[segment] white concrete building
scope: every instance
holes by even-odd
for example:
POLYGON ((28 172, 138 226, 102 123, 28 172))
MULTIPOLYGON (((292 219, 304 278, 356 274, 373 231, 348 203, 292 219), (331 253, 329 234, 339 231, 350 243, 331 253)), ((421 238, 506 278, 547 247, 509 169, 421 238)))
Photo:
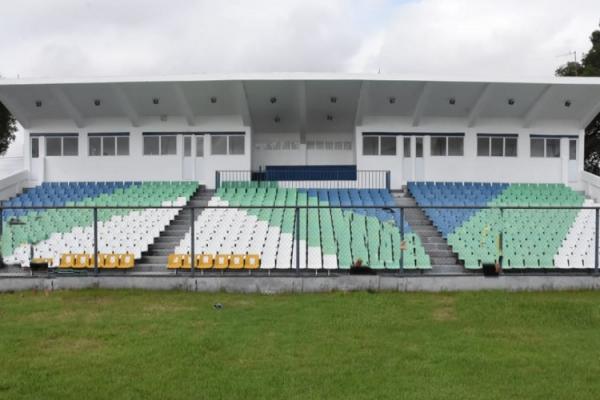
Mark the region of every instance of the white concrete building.
POLYGON ((410 180, 445 181, 562 182, 578 189, 588 189, 588 182, 582 172, 584 127, 600 112, 600 78, 553 78, 541 81, 475 81, 437 80, 380 75, 310 74, 266 74, 262 75, 213 75, 165 78, 0 80, 0 98, 25 128, 22 185, 30 186, 43 181, 170 180, 196 180, 212 188, 217 170, 259 170, 271 165, 355 165, 358 170, 390 170, 390 189, 397 189, 410 180))

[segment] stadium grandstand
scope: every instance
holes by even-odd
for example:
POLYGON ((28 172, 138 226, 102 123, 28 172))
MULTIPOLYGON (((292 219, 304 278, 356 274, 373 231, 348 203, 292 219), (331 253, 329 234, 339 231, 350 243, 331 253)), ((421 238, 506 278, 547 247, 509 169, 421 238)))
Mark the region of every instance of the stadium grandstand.
POLYGON ((378 274, 457 275, 478 274, 488 266, 506 273, 567 272, 590 273, 598 270, 598 206, 600 177, 583 171, 584 129, 600 111, 600 79, 553 79, 541 81, 472 81, 409 79, 383 75, 293 74, 285 75, 205 76, 165 78, 80 80, 0 80, 0 98, 25 130, 23 162, 0 178, 2 217, 0 246, 4 273, 29 273, 32 267, 47 267, 48 273, 185 275, 190 274, 343 274, 365 267, 378 274))

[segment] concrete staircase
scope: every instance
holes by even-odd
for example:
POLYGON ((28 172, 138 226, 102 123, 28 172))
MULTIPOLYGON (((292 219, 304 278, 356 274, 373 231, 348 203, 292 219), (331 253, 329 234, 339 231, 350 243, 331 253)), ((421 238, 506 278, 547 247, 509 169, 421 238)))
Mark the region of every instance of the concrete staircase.
MULTIPOLYGON (((145 272, 152 271, 164 271, 166 268, 168 255, 174 252, 175 247, 179 245, 185 234, 190 229, 191 223, 191 209, 187 208, 183 208, 170 224, 166 228, 154 241, 149 247, 147 251, 143 253, 141 258, 136 264, 136 270, 145 272)), ((193 206, 200 207, 208 205, 208 202, 215 193, 211 190, 207 190, 201 185, 187 203, 186 207, 193 206)), ((200 214, 201 210, 196 210, 196 218, 200 214)))
MULTIPOLYGON (((414 232, 419 236, 427 253, 430 257, 432 265, 432 273, 436 274, 463 273, 465 272, 464 268, 459 264, 455 255, 439 231, 433 225, 431 221, 419 207, 412 209, 405 209, 404 216, 414 232)), ((397 206, 413 207, 417 206, 416 200, 405 190, 402 192, 395 192, 393 193, 397 206)))

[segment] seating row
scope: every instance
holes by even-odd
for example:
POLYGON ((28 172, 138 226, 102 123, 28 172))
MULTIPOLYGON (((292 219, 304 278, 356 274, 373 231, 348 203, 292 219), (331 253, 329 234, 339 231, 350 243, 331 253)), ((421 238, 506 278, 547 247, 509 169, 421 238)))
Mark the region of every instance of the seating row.
MULTIPOLYGON (((259 269, 261 261, 259 255, 227 254, 200 254, 195 256, 195 260, 194 267, 200 269, 259 269)), ((187 254, 179 254, 175 253, 168 256, 167 267, 169 269, 191 269, 191 255, 187 254)))

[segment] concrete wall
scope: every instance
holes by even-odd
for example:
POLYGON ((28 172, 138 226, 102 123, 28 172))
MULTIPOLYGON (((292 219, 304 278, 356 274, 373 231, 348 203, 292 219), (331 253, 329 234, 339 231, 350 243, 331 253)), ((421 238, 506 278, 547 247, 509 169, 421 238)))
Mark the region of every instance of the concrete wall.
POLYGON ((441 119, 431 120, 417 127, 412 126, 412 120, 403 118, 366 117, 361 126, 356 128, 356 141, 357 167, 364 170, 375 169, 388 169, 392 172, 391 181, 392 189, 397 189, 410 180, 447 181, 458 181, 554 183, 566 183, 577 189, 582 189, 580 178, 583 161, 583 130, 574 130, 566 124, 559 121, 537 125, 526 129, 522 127, 522 120, 483 121, 474 128, 466 128, 466 120, 441 119), (414 137, 411 143, 411 160, 404 159, 402 137, 397 138, 397 156, 363 156, 362 139, 364 132, 382 132, 420 134, 424 135, 423 168, 423 175, 418 177, 415 156, 414 137), (530 134, 541 135, 578 135, 578 148, 576 164, 577 171, 575 175, 578 180, 570 181, 568 171, 569 165, 568 138, 561 139, 561 158, 530 158, 530 134), (477 134, 518 134, 517 157, 477 157, 477 134), (464 156, 460 157, 449 156, 443 157, 431 156, 430 137, 427 133, 464 133, 464 156))
POLYGON ((537 275, 527 276, 514 276, 506 275, 495 278, 488 278, 481 276, 433 276, 411 277, 377 276, 288 277, 206 277, 198 278, 173 276, 148 276, 62 277, 48 278, 26 277, 0 277, 0 292, 30 290, 66 290, 92 288, 115 289, 182 290, 187 291, 210 292, 259 293, 267 294, 284 293, 310 293, 340 291, 368 291, 427 292, 497 290, 518 291, 581 290, 600 290, 600 277, 594 276, 537 275))

